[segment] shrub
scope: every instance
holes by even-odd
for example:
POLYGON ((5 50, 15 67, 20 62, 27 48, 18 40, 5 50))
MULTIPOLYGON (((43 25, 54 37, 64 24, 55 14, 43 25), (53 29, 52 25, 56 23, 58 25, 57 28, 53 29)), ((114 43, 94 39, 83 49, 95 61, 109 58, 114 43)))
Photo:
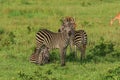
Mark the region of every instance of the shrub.
POLYGON ((94 62, 98 62, 106 60, 102 58, 104 57, 109 57, 105 59, 108 61, 110 60, 114 61, 116 59, 110 59, 114 57, 111 55, 117 56, 118 55, 119 57, 118 51, 115 52, 114 48, 114 44, 111 42, 105 43, 104 39, 102 38, 101 37, 100 43, 94 46, 94 48, 90 49, 89 52, 91 52, 87 55, 87 59, 90 61, 93 60, 94 62), (108 55, 109 55, 110 56, 108 56, 108 55))
POLYGON ((120 58, 120 52, 118 51, 116 51, 112 53, 112 56, 115 58, 120 58))
POLYGON ((103 41, 102 41, 97 45, 95 45, 95 47, 89 51, 94 55, 99 56, 106 56, 108 54, 113 52, 114 50, 114 44, 111 42, 106 43, 103 41))
POLYGON ((109 69, 103 78, 103 80, 120 80, 120 66, 119 66, 114 69, 109 69))
POLYGON ((54 62, 58 61, 60 57, 59 56, 59 52, 56 50, 52 51, 50 53, 50 62, 54 62))
POLYGON ((69 61, 73 61, 76 60, 74 52, 72 52, 67 56, 66 57, 68 58, 65 58, 69 61))
POLYGON ((41 69, 37 69, 37 70, 32 73, 34 74, 29 75, 31 74, 27 74, 24 72, 20 71, 18 74, 19 78, 23 80, 58 80, 56 79, 58 78, 49 76, 52 75, 52 71, 50 69, 46 71, 42 72, 44 71, 41 71, 41 69))

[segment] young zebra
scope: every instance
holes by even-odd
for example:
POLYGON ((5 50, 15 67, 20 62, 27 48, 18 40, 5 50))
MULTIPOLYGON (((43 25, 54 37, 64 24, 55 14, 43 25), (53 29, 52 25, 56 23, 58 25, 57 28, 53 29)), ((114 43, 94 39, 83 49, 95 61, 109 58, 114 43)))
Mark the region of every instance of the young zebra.
POLYGON ((59 20, 62 22, 63 29, 65 26, 69 26, 68 27, 72 25, 73 29, 77 28, 76 27, 75 19, 72 17, 68 17, 70 16, 66 17, 62 19, 59 20))
POLYGON ((37 54, 39 54, 40 50, 42 46, 46 46, 49 50, 49 51, 55 48, 58 48, 60 52, 61 66, 64 66, 65 64, 66 49, 69 43, 70 37, 73 30, 72 27, 68 27, 64 28, 64 31, 60 33, 55 33, 50 31, 46 29, 43 29, 37 32, 36 35, 36 45, 37 45, 36 49, 34 53, 37 54))
MULTIPOLYGON (((31 62, 42 65, 42 64, 49 63, 50 59, 50 57, 48 49, 46 46, 42 46, 44 47, 41 47, 41 49, 39 53, 39 54, 32 53, 32 55, 30 57, 30 62, 31 62)), ((33 52, 36 52, 36 48, 35 51, 33 52)))
POLYGON ((76 53, 77 55, 76 51, 76 47, 80 50, 81 54, 81 59, 82 61, 85 57, 85 54, 87 42, 87 35, 85 31, 83 30, 75 30, 75 25, 76 27, 75 20, 71 17, 67 17, 63 19, 62 20, 62 25, 58 31, 60 32, 64 31, 65 27, 72 25, 74 29, 73 33, 71 34, 73 34, 70 39, 70 45, 71 51, 73 46, 75 49, 75 56, 77 56, 76 53), (71 18, 73 19, 70 19, 71 18))

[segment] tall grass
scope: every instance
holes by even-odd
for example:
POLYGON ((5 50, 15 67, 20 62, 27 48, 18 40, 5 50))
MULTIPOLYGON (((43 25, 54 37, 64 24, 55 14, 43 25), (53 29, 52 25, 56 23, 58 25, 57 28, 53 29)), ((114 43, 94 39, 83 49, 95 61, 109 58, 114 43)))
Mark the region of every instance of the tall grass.
POLYGON ((117 21, 116 20, 112 27, 109 24, 110 20, 119 12, 120 2, 119 0, 63 0, 10 0, 0 0, 0 80, 21 80, 25 79, 26 80, 30 78, 31 78, 31 80, 39 79, 54 80, 86 80, 106 80, 110 79, 113 80, 117 79, 115 77, 119 78, 119 74, 116 70, 117 68, 119 71, 120 45, 120 29, 119 25, 117 21), (77 25, 77 29, 83 29, 87 32, 88 36, 88 42, 86 54, 87 58, 83 64, 80 63, 80 59, 79 55, 77 60, 74 60, 73 56, 74 55, 70 54, 70 51, 68 47, 67 54, 67 60, 66 58, 67 65, 64 67, 60 67, 59 52, 58 50, 51 51, 51 62, 52 63, 41 66, 33 64, 29 62, 29 58, 35 46, 35 34, 39 29, 43 28, 48 29, 52 31, 57 32, 61 24, 59 20, 65 16, 70 16, 75 17, 77 25), (102 48, 105 46, 109 46, 110 43, 115 45, 111 47, 115 50, 111 51, 111 48, 105 47, 105 49, 102 48), (101 45, 101 38, 104 39, 103 45, 101 45), (104 56, 100 56, 101 54, 106 55, 104 56), (112 72, 109 72, 110 69, 112 72))

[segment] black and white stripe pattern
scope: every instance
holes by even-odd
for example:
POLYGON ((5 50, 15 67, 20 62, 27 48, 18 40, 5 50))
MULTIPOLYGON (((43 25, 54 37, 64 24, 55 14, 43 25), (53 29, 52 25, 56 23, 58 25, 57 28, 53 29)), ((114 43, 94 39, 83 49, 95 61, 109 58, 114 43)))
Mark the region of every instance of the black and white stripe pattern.
MULTIPOLYGON (((72 33, 73 35, 71 36, 71 38, 70 38, 70 49, 71 47, 75 47, 75 56, 76 56, 76 46, 80 51, 81 52, 81 61, 82 59, 85 58, 86 45, 87 45, 87 35, 86 32, 84 30, 75 30, 75 27, 76 25, 74 25, 75 24, 75 20, 71 17, 68 18, 68 17, 65 18, 62 20, 62 25, 59 30, 58 30, 59 32, 63 32, 65 28, 69 26, 69 27, 72 27, 74 29, 72 33), (72 18, 71 20, 70 18, 72 18), (74 23, 74 24, 73 23, 74 23)), ((72 49, 71 50, 72 50, 72 49)))
POLYGON ((68 41, 69 37, 68 34, 66 32, 60 33, 55 33, 50 31, 46 29, 44 29, 40 30, 38 33, 37 31, 36 38, 37 44, 36 42, 37 48, 43 47, 42 46, 44 45, 50 49, 50 50, 56 48, 62 48, 62 46, 67 46, 68 44, 69 39, 68 41))
MULTIPOLYGON (((37 54, 33 53, 30 57, 30 62, 31 62, 42 65, 43 64, 48 63, 50 60, 50 55, 47 47, 43 46, 40 51, 39 54, 37 54)), ((35 51, 33 52, 36 52, 36 48, 35 51)))
POLYGON ((37 44, 36 51, 33 53, 38 54, 39 54, 40 50, 42 46, 46 46, 49 50, 49 51, 56 48, 59 48, 60 52, 61 64, 63 67, 65 65, 65 61, 66 49, 68 45, 70 40, 70 36, 69 33, 71 32, 71 28, 70 27, 66 27, 66 30, 64 32, 60 33, 55 33, 50 31, 46 29, 43 29, 37 32, 36 35, 36 46, 37 44))
MULTIPOLYGON (((71 38, 71 46, 74 46, 75 48, 75 46, 80 50, 81 54, 81 61, 84 57, 85 59, 85 53, 87 42, 87 35, 85 31, 83 30, 78 30, 74 32, 74 36, 71 38)), ((75 52, 76 54, 76 51, 75 52)), ((75 56, 76 56, 76 55, 75 54, 75 56)))
POLYGON ((87 35, 85 31, 83 30, 76 30, 74 34, 73 40, 75 45, 84 44, 82 45, 87 45, 87 35))

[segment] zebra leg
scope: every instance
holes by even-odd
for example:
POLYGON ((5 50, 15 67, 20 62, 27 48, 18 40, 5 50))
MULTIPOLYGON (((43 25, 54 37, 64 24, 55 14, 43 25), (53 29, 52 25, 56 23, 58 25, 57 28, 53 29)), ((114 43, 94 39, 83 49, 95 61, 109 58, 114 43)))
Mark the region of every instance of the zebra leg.
POLYGON ((74 49, 74 46, 70 44, 70 53, 73 53, 74 52, 73 47, 74 49))
POLYGON ((64 49, 60 49, 60 56, 61 62, 61 66, 65 66, 65 62, 66 52, 66 48, 64 49))
POLYGON ((81 62, 84 58, 85 60, 85 55, 86 45, 82 45, 80 48, 81 56, 81 62))
POLYGON ((72 44, 74 43, 70 42, 70 50, 73 55, 74 53, 74 58, 77 58, 77 52, 76 45, 74 45, 72 44))
POLYGON ((74 50, 75 58, 77 58, 77 53, 76 44, 74 47, 75 52, 74 50))
POLYGON ((73 39, 71 37, 70 39, 70 50, 73 54, 73 47, 74 47, 73 43, 73 39))

